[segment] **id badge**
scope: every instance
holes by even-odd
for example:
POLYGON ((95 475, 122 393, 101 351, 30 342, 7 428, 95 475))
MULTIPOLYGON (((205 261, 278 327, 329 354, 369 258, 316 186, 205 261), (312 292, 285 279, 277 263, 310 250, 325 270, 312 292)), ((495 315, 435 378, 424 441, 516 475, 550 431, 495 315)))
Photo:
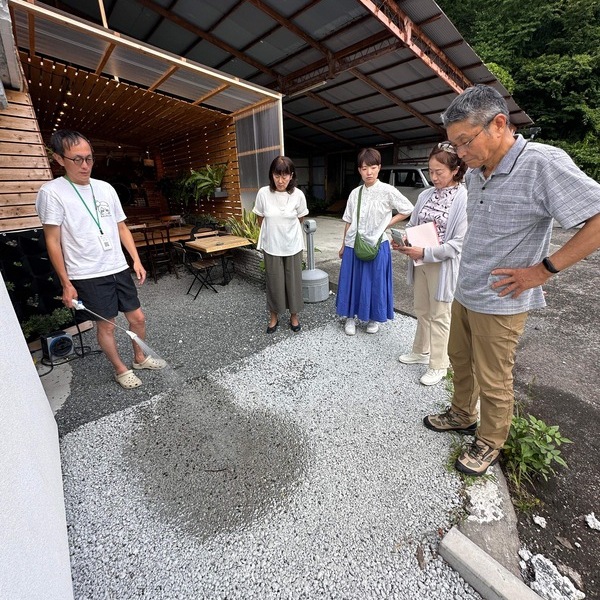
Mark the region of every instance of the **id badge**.
POLYGON ((100 233, 99 237, 100 243, 104 251, 107 251, 112 249, 112 245, 111 240, 105 235, 100 233))

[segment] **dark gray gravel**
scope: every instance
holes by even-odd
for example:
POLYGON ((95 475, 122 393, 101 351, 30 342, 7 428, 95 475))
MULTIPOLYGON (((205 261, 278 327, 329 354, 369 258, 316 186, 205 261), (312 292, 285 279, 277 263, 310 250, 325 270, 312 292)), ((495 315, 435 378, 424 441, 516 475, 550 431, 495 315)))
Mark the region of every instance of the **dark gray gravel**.
POLYGON ((451 440, 422 428, 422 416, 439 408, 448 397, 443 385, 426 388, 417 383, 424 366, 401 366, 396 356, 410 346, 415 326, 413 319, 400 316, 374 336, 360 330, 354 338, 346 336, 334 313, 333 300, 307 306, 302 316, 303 331, 295 335, 285 327, 267 337, 263 289, 238 278, 215 294, 204 289, 195 302, 184 294, 188 281, 165 277, 140 289, 148 321, 148 344, 170 363, 166 372, 143 372, 144 387, 123 391, 113 382, 107 361, 98 354, 73 362, 72 394, 57 415, 60 432, 75 598, 288 599, 467 599, 480 597, 436 554, 438 542, 462 508, 460 479, 445 468, 451 440))

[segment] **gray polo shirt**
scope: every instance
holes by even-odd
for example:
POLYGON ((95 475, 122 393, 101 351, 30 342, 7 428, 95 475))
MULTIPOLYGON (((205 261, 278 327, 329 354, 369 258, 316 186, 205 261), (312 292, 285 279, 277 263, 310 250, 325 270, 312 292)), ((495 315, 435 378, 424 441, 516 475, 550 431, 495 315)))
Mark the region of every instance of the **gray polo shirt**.
POLYGON ((500 297, 490 285, 503 277, 490 275, 495 268, 522 268, 537 264, 548 252, 554 217, 566 230, 579 225, 600 212, 600 184, 583 173, 563 150, 540 143, 528 142, 520 135, 487 181, 483 176, 481 169, 470 169, 466 176, 468 195, 467 209, 468 227, 464 242, 455 298, 468 309, 487 314, 515 314, 546 306, 541 286, 525 291, 516 299, 511 296, 500 297))

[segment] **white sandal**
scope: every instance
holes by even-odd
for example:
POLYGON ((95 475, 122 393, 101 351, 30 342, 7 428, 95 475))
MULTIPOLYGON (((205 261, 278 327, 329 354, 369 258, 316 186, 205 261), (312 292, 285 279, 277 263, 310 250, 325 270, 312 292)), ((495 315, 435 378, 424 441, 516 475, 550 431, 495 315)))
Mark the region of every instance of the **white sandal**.
POLYGON ((152 356, 148 356, 143 362, 139 363, 133 362, 132 367, 137 370, 143 369, 158 370, 162 369, 166 366, 166 362, 162 359, 156 358, 152 356))
POLYGON ((121 374, 115 374, 115 380, 125 389, 133 389, 138 387, 142 385, 142 381, 134 374, 132 370, 128 370, 121 374))

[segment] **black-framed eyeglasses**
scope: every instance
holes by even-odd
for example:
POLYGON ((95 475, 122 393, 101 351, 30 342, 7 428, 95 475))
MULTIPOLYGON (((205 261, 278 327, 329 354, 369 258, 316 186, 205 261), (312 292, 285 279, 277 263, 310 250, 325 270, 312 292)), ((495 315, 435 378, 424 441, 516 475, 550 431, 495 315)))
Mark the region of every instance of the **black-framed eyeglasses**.
POLYGON ((89 165, 93 164, 95 160, 95 159, 92 155, 85 157, 77 156, 74 158, 68 157, 64 155, 60 155, 65 159, 67 159, 72 161, 75 165, 80 166, 82 165, 84 161, 89 165))

